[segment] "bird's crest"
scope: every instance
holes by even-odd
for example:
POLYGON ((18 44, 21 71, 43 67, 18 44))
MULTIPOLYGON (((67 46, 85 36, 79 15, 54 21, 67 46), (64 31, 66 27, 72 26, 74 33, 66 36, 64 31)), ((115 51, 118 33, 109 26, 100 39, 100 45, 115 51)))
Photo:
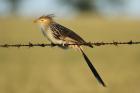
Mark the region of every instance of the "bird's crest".
POLYGON ((53 14, 47 14, 49 15, 44 15, 39 18, 39 19, 46 18, 52 19, 52 18, 56 16, 53 14))

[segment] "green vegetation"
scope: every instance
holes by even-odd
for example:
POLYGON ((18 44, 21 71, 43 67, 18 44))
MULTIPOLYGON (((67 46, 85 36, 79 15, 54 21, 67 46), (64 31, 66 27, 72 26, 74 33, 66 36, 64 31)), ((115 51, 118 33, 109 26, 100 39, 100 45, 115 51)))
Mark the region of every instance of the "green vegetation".
MULTIPOLYGON (((93 63, 97 69, 101 76, 107 84, 107 88, 103 88, 97 81, 90 71, 90 70, 86 64, 80 53, 71 49, 67 50, 63 50, 56 47, 52 48, 48 47, 42 48, 0 48, 0 93, 139 93, 140 89, 140 72, 139 74, 140 68, 140 45, 128 46, 124 45, 122 46, 112 46, 96 47, 92 49, 90 48, 85 48, 86 53, 93 62, 93 63)), ((83 18, 78 18, 74 20, 57 20, 62 24, 72 29, 79 34, 88 41, 111 41, 115 40, 120 41, 127 41, 131 40, 140 41, 140 21, 120 20, 122 19, 114 20, 110 20, 95 18, 85 18, 81 17, 83 18)), ((17 20, 10 18, 8 19, 0 19, 0 44, 7 43, 12 43, 10 44, 19 43, 27 43, 30 41, 34 43, 39 43, 44 42, 48 43, 47 41, 39 31, 38 27, 32 23, 32 20, 17 20)))

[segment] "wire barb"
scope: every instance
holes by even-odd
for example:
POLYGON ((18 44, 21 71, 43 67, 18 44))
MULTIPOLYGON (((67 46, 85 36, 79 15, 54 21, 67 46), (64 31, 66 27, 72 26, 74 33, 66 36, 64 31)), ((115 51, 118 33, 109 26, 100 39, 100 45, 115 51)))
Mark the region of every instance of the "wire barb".
MULTIPOLYGON (((136 41, 138 42, 134 41, 131 40, 127 42, 119 42, 115 41, 111 42, 90 42, 84 43, 78 44, 80 43, 76 44, 66 44, 67 46, 72 45, 87 45, 91 44, 89 45, 99 46, 112 45, 118 46, 119 45, 136 45, 140 44, 140 41, 136 41)), ((0 47, 3 48, 16 47, 18 48, 23 47, 30 47, 28 48, 35 47, 44 47, 51 46, 49 47, 61 45, 59 44, 49 44, 43 43, 39 44, 38 42, 38 44, 34 44, 30 42, 27 44, 0 44, 0 47)))

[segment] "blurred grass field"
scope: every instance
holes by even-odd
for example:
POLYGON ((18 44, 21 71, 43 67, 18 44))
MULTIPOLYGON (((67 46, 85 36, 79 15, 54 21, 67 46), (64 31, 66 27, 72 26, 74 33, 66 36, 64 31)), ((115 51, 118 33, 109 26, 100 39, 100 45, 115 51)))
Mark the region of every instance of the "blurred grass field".
MULTIPOLYGON (((92 61, 95 66, 103 79, 107 85, 106 89, 100 85, 90 71, 90 70, 84 60, 81 56, 81 54, 71 49, 67 50, 63 50, 56 47, 52 48, 48 47, 42 48, 38 47, 28 48, 0 48, 0 93, 139 93, 140 89, 140 45, 124 45, 120 46, 110 46, 96 47, 92 49, 90 48, 84 48, 86 53, 92 61)), ((72 20, 58 20, 56 21, 70 28, 80 35, 88 41, 105 41, 109 42, 114 40, 121 41, 130 41, 128 40, 140 41, 140 21, 126 20, 120 20, 122 19, 115 20, 111 20, 95 18, 85 18, 81 17, 83 18, 79 18, 72 20)), ((37 25, 32 22, 32 20, 11 18, 7 19, 0 19, 0 44, 7 43, 13 44, 18 43, 29 43, 29 41, 33 43, 49 43, 43 36, 40 32, 37 25)))

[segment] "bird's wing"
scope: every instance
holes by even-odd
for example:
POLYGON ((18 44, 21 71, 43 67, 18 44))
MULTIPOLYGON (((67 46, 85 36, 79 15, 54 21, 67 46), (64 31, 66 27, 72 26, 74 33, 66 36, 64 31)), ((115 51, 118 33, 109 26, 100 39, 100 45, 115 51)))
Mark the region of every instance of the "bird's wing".
POLYGON ((86 43, 85 40, 84 40, 77 34, 71 30, 57 23, 54 23, 50 25, 50 27, 53 32, 55 38, 66 41, 72 41, 76 43, 86 43))

